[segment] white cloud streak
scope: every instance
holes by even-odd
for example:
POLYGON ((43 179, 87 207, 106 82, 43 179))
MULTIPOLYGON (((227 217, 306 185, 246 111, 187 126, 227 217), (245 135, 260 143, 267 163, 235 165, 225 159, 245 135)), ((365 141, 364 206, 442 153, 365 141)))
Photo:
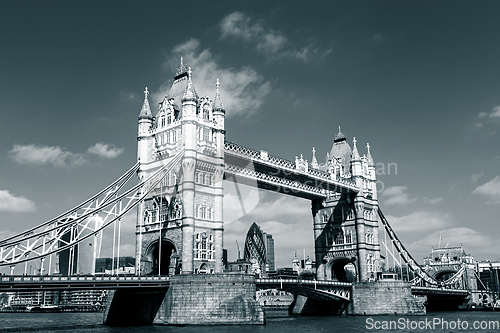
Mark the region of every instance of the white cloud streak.
POLYGON ((118 148, 113 145, 100 142, 88 148, 87 153, 92 154, 106 158, 110 159, 115 158, 124 152, 124 148, 118 148))
POLYGON ((387 219, 396 233, 401 232, 425 232, 431 230, 441 229, 449 226, 453 224, 453 220, 450 213, 445 213, 425 211, 418 211, 410 214, 399 217, 388 215, 387 219))
POLYGON ((246 14, 239 12, 233 12, 222 19, 220 23, 221 35, 222 38, 227 38, 229 37, 238 38, 255 45, 255 49, 260 53, 266 55, 269 59, 286 58, 296 59, 306 62, 310 61, 314 57, 320 57, 329 54, 332 50, 323 51, 315 47, 313 43, 301 48, 295 48, 287 37, 283 35, 280 31, 276 31, 265 27, 263 22, 253 22, 246 14))
POLYGON ((0 190, 0 211, 9 212, 31 212, 36 210, 36 207, 33 201, 21 196, 17 197, 12 194, 7 190, 0 190))
POLYGON ((485 196, 488 198, 488 203, 500 203, 500 176, 496 176, 496 177, 482 185, 479 186, 471 192, 474 194, 477 194, 485 196))
POLYGON ((415 202, 417 198, 411 198, 408 193, 405 192, 409 189, 405 186, 392 186, 394 187, 389 187, 382 192, 381 194, 384 199, 384 203, 387 205, 403 205, 415 202))
POLYGON ((9 152, 10 157, 16 162, 20 164, 38 165, 51 164, 55 166, 61 167, 86 164, 86 160, 82 154, 75 154, 65 150, 58 146, 49 146, 29 144, 27 145, 22 145, 14 144, 13 148, 9 152))
MULTIPOLYGON (((220 89, 223 104, 226 111, 226 117, 238 115, 248 116, 255 113, 263 102, 265 98, 271 91, 271 83, 251 67, 230 68, 222 66, 218 62, 212 55, 209 49, 201 49, 200 42, 196 39, 191 39, 174 47, 169 58, 165 63, 166 67, 172 69, 178 66, 180 57, 184 57, 184 63, 190 66, 193 71, 193 83, 198 93, 207 94, 212 98, 215 96, 215 83, 218 78, 221 84, 220 89)), ((160 86, 159 92, 153 95, 154 102, 160 102, 169 91, 171 86, 171 81, 167 81, 160 86)))

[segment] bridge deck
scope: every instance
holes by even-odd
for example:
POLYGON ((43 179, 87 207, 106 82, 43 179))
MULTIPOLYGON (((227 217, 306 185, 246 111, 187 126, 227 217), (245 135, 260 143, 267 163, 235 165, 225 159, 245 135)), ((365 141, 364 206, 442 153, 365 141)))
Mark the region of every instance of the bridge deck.
POLYGON ((230 180, 236 180, 241 183, 273 191, 309 199, 324 198, 331 196, 337 193, 350 193, 354 194, 359 192, 359 188, 349 179, 342 179, 334 180, 330 178, 329 174, 323 171, 314 169, 306 170, 298 170, 293 162, 276 157, 229 142, 226 142, 224 151, 225 157, 225 163, 224 178, 230 180))

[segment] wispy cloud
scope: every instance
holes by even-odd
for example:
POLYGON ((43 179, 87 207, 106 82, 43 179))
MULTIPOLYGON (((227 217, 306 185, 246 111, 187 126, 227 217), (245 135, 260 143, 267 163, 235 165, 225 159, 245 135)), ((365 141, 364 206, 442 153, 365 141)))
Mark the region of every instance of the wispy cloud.
POLYGON ((118 148, 113 145, 100 142, 88 148, 87 153, 97 155, 102 157, 112 159, 110 158, 115 158, 124 152, 124 148, 118 148))
POLYGON ((410 214, 398 217, 390 215, 387 216, 387 219, 395 231, 396 233, 401 232, 425 232, 431 230, 441 229, 449 226, 453 224, 453 220, 451 214, 431 211, 417 211, 410 214))
POLYGON ((9 152, 10 157, 16 162, 20 164, 40 165, 49 164, 60 167, 85 164, 86 160, 82 154, 78 154, 72 153, 58 146, 48 146, 31 144, 23 145, 14 144, 13 148, 9 152))
POLYGON ((433 198, 425 197, 421 198, 412 196, 408 193, 408 187, 404 186, 392 186, 394 187, 389 187, 381 192, 381 199, 385 205, 404 205, 416 202, 420 202, 428 204, 436 204, 442 201, 444 199, 441 197, 437 197, 433 198))
POLYGON ((389 187, 382 192, 381 195, 383 197, 385 205, 403 205, 415 202, 416 198, 411 197, 407 192, 408 188, 405 186, 392 186, 394 187, 389 187))
POLYGON ((496 177, 482 185, 479 186, 471 192, 474 194, 477 194, 485 196, 488 198, 488 203, 500 203, 500 176, 496 176, 496 177))
POLYGON ((414 257, 419 259, 430 254, 432 248, 437 246, 441 236, 441 247, 450 246, 458 246, 462 245, 467 253, 470 253, 477 257, 480 256, 491 258, 500 252, 500 241, 471 228, 465 227, 456 227, 437 231, 417 241, 410 243, 407 247, 414 257))
MULTIPOLYGON (((226 110, 226 116, 229 117, 237 115, 243 115, 248 116, 256 112, 267 96, 271 91, 271 83, 265 80, 264 77, 252 68, 247 66, 238 68, 225 67, 218 62, 212 55, 209 49, 201 49, 200 42, 196 39, 191 39, 174 47, 165 64, 165 66, 170 69, 178 67, 180 57, 183 57, 185 63, 192 67, 193 75, 193 83, 198 93, 207 94, 212 98, 215 94, 215 85, 216 79, 220 79, 220 88, 223 105, 226 110)), ((162 84, 157 93, 152 95, 156 102, 160 102, 168 92, 171 85, 171 81, 167 81, 162 84)))
POLYGON ((35 211, 36 207, 33 201, 21 196, 17 197, 12 194, 7 190, 0 190, 0 211, 11 212, 30 212, 35 211))
POLYGON ((484 172, 476 173, 475 171, 471 176, 471 181, 474 182, 478 181, 483 175, 484 172))
POLYGON ((498 119, 500 119, 500 105, 496 105, 498 106, 494 106, 490 112, 481 112, 478 114, 479 118, 498 119))
POLYGON ((492 122, 496 122, 500 121, 500 105, 499 105, 492 107, 491 111, 485 112, 484 111, 479 113, 478 116, 478 120, 473 124, 473 128, 476 129, 482 129, 485 124, 492 122))
POLYGON ((332 50, 322 50, 313 43, 302 47, 294 47, 290 41, 282 32, 267 28, 265 22, 256 22, 242 12, 233 12, 222 19, 220 23, 221 35, 222 38, 227 38, 229 37, 238 38, 253 44, 258 52, 265 55, 269 58, 289 58, 301 60, 305 62, 310 61, 313 57, 324 56, 330 53, 332 50))

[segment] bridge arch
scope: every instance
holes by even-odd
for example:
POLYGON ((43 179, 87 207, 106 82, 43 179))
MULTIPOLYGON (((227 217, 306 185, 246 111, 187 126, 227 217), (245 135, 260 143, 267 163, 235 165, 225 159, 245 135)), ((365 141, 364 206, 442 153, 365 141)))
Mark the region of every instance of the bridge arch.
POLYGON ((434 273, 433 276, 437 281, 445 281, 449 279, 458 272, 454 269, 449 268, 451 269, 446 269, 440 270, 434 273))
POLYGON ((355 262, 356 260, 355 258, 341 257, 337 257, 329 260, 326 265, 326 276, 328 280, 333 280, 341 282, 356 282, 358 274, 357 269, 355 262))
POLYGON ((161 246, 158 239, 149 244, 146 250, 146 259, 145 263, 144 272, 149 275, 172 275, 178 273, 178 268, 176 267, 177 255, 177 248, 172 240, 168 239, 162 239, 161 246))

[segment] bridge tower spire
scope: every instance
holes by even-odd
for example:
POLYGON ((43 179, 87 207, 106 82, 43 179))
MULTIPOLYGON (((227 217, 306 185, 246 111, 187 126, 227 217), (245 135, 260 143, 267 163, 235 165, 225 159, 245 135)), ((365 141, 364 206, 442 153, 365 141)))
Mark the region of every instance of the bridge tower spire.
POLYGON ((152 126, 153 122, 153 117, 151 112, 149 103, 148 98, 149 92, 147 86, 144 91, 144 101, 139 115, 138 126, 138 151, 137 160, 143 163, 148 163, 148 147, 151 142, 151 139, 148 134, 152 126))

